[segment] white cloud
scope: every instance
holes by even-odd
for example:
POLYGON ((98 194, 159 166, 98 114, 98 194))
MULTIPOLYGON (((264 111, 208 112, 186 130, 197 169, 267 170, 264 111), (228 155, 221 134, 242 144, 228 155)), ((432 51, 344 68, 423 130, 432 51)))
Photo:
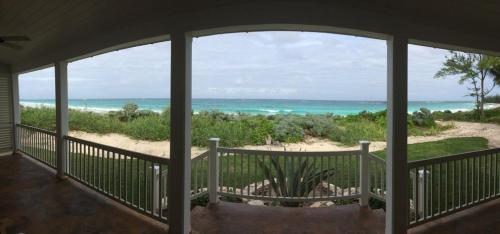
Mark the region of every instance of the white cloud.
MULTIPOLYGON (((278 32, 257 32, 228 34, 197 38, 193 42, 193 97, 198 98, 291 98, 295 99, 386 100, 387 47, 385 41, 324 33, 278 32)), ((170 96, 170 42, 162 42, 113 52, 74 62, 69 65, 70 98, 166 97, 170 96)), ((446 79, 434 79, 433 75, 441 66, 447 51, 419 46, 409 45, 409 98, 421 100, 452 100, 463 99, 467 87, 458 85, 453 77, 446 79)), ((53 68, 21 75, 21 98, 53 98, 53 68)))

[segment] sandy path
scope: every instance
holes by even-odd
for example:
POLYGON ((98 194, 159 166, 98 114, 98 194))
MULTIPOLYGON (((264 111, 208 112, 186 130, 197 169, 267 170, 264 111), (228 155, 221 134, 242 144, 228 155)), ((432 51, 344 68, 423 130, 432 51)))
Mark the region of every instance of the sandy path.
MULTIPOLYGON (((489 140, 489 147, 500 147, 500 125, 495 124, 458 122, 442 122, 439 124, 453 124, 454 128, 442 132, 434 136, 411 136, 407 139, 409 144, 424 142, 435 141, 453 137, 470 137, 472 136, 483 137, 489 140)), ((71 132, 70 135, 79 138, 87 140, 143 153, 165 157, 168 157, 170 148, 169 141, 162 141, 154 142, 138 140, 134 140, 126 136, 118 134, 111 134, 101 135, 92 133, 78 132, 71 132)), ((264 145, 258 146, 252 145, 241 147, 245 149, 274 150, 279 151, 285 149, 288 151, 333 151, 352 150, 359 149, 359 145, 350 147, 329 140, 314 138, 310 138, 304 142, 288 144, 281 146, 274 146, 264 145)), ((370 146, 370 151, 383 150, 386 146, 386 142, 373 142, 370 146)), ((191 151, 193 156, 199 155, 208 149, 200 147, 193 147, 191 151)))
MULTIPOLYGON (((127 136, 118 134, 108 134, 102 135, 93 133, 89 133, 77 131, 70 132, 70 136, 106 145, 108 145, 125 149, 132 151, 163 157, 168 157, 170 149, 170 141, 150 141, 136 140, 132 139, 127 136)), ((208 150, 201 147, 192 147, 191 153, 194 157, 208 150)))
POLYGON ((494 148, 500 147, 500 125, 496 124, 486 123, 479 123, 461 122, 451 121, 449 122, 444 122, 441 124, 453 124, 455 127, 440 133, 435 136, 424 136, 426 137, 419 136, 413 137, 409 137, 409 143, 416 143, 423 142, 440 140, 452 137, 483 137, 489 140, 489 147, 494 148))

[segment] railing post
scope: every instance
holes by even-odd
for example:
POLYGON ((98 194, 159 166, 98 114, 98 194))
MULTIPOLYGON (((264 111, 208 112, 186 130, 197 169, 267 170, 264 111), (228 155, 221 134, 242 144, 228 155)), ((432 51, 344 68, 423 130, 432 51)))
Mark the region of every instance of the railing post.
POLYGON ((360 141, 361 152, 360 159, 360 191, 361 195, 360 200, 360 205, 363 206, 368 206, 369 204, 369 178, 370 174, 369 169, 369 148, 370 142, 368 141, 360 141))
POLYGON ((427 170, 424 174, 424 170, 418 170, 418 187, 419 193, 417 194, 418 204, 419 204, 417 208, 416 206, 415 209, 418 209, 418 213, 419 217, 424 217, 424 202, 425 196, 424 191, 424 182, 425 178, 424 176, 425 174, 429 175, 430 172, 428 171, 427 170))
POLYGON ((68 91, 67 62, 65 61, 55 62, 55 66, 56 100, 55 99, 56 107, 56 155, 57 175, 59 178, 63 178, 65 174, 68 162, 67 157, 67 146, 65 143, 64 137, 68 134, 68 91))
POLYGON ((208 177, 209 178, 208 182, 209 204, 213 204, 217 203, 218 200, 217 191, 219 179, 219 165, 217 149, 219 144, 220 139, 218 138, 211 138, 208 143, 209 147, 209 157, 208 162, 209 166, 208 177))
POLYGON ((161 204, 159 204, 160 190, 159 191, 160 175, 160 166, 156 165, 151 169, 154 171, 153 194, 153 211, 157 211, 159 215, 161 211, 161 204))

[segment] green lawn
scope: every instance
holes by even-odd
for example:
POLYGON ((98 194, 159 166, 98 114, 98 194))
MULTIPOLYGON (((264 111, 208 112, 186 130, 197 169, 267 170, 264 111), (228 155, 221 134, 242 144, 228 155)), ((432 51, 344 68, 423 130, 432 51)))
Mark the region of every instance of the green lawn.
MULTIPOLYGON (((443 156, 456 154, 473 151, 483 150, 488 148, 488 140, 484 138, 480 137, 462 137, 460 138, 451 138, 437 141, 411 144, 408 145, 408 161, 420 160, 443 156)), ((385 159, 386 153, 384 149, 383 151, 378 151, 372 153, 384 159, 385 159)))
MULTIPOLYGON (((476 202, 498 192, 499 188, 495 185, 496 179, 499 175, 495 168, 498 167, 497 155, 491 154, 477 157, 460 160, 437 163, 424 167, 418 167, 418 169, 411 169, 413 174, 417 174, 417 171, 423 170, 427 171, 426 179, 427 187, 426 186, 427 199, 424 203, 427 216, 443 213, 460 206, 476 202)), ((479 137, 464 137, 462 138, 452 138, 444 140, 414 144, 408 145, 408 160, 411 161, 428 159, 438 157, 488 149, 488 143, 487 139, 479 137)), ((416 198, 414 196, 413 186, 410 186, 409 197, 415 202, 416 198)), ((373 152, 380 157, 385 159, 385 151, 373 152)), ((412 212, 410 217, 413 222, 417 216, 412 212)), ((412 184, 416 181, 412 179, 412 184)))

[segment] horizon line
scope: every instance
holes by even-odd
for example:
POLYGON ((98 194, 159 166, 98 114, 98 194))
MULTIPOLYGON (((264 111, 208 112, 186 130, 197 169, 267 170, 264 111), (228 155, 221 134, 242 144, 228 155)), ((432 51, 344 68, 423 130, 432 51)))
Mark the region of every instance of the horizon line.
MULTIPOLYGON (((194 97, 191 99, 197 99, 220 100, 272 100, 295 101, 345 101, 350 102, 348 101, 354 102, 358 101, 379 102, 387 102, 387 100, 364 100, 360 99, 356 100, 350 99, 308 99, 286 98, 210 98, 194 97)), ((121 97, 117 98, 70 98, 67 100, 118 100, 141 99, 171 99, 170 97, 166 98, 162 97, 149 98, 151 97, 145 98, 130 97, 126 98, 121 97)), ((474 100, 433 100, 417 99, 407 101, 416 101, 437 102, 468 102, 474 100)), ((55 100, 55 98, 30 98, 24 99, 20 98, 20 101, 27 100, 55 100)))

